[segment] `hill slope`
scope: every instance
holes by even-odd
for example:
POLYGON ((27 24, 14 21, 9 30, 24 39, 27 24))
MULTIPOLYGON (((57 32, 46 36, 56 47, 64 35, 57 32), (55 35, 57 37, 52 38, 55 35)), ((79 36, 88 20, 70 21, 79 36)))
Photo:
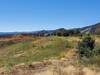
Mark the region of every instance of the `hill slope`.
POLYGON ((100 34, 100 23, 99 23, 89 26, 84 27, 80 29, 81 33, 84 33, 89 32, 93 34, 100 34))
POLYGON ((31 41, 20 42, 6 46, 6 47, 0 49, 0 66, 8 66, 8 65, 10 66, 21 63, 27 63, 33 61, 40 61, 46 59, 48 59, 54 57, 59 57, 61 53, 66 51, 66 48, 70 48, 76 45, 71 46, 65 37, 41 37, 39 38, 33 38, 33 40, 31 41))
POLYGON ((92 25, 80 28, 67 29, 63 28, 58 29, 54 30, 43 30, 39 31, 25 32, 0 32, 0 37, 3 37, 1 36, 5 37, 9 36, 20 35, 21 34, 27 36, 25 35, 39 36, 45 36, 58 35, 62 36, 62 35, 66 36, 73 35, 83 34, 87 32, 94 34, 99 34, 100 36, 100 23, 98 23, 93 25, 92 25))

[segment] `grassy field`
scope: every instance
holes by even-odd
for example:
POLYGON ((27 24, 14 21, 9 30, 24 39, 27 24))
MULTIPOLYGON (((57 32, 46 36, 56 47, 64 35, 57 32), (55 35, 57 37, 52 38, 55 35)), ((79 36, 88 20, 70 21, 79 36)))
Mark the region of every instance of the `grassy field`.
POLYGON ((18 42, 14 44, 9 45, 0 49, 0 66, 12 66, 16 64, 25 63, 30 63, 34 61, 39 61, 46 60, 52 58, 59 58, 62 53, 67 52, 67 50, 71 48, 71 49, 74 48, 75 48, 75 45, 76 47, 78 40, 79 42, 79 38, 77 37, 60 37, 54 36, 56 37, 51 36, 53 37, 44 37, 34 38, 30 41, 18 42))
MULTIPOLYGON (((21 36, 21 38, 20 39, 18 37, 13 37, 13 40, 10 38, 9 40, 7 37, 6 39, 2 39, 0 41, 1 48, 0 48, 0 66, 1 68, 0 68, 0 71, 2 71, 2 67, 4 67, 4 69, 9 70, 13 67, 20 64, 23 64, 23 63, 26 64, 24 65, 24 69, 25 69, 25 71, 28 71, 28 68, 27 67, 25 67, 25 65, 29 65, 32 64, 33 62, 40 62, 40 63, 36 63, 37 65, 40 65, 38 67, 42 67, 42 69, 45 68, 41 66, 44 64, 44 60, 47 60, 46 64, 50 61, 48 61, 50 58, 51 60, 56 60, 57 59, 58 60, 55 65, 51 65, 52 67, 57 67, 57 69, 53 68, 51 68, 59 71, 59 68, 63 68, 62 70, 65 68, 66 69, 66 72, 69 72, 69 70, 72 70, 72 73, 73 73, 73 67, 75 72, 76 71, 78 73, 80 72, 80 69, 82 65, 91 67, 91 65, 93 66, 93 65, 99 64, 99 60, 100 60, 99 56, 93 57, 93 58, 89 59, 89 61, 85 61, 85 63, 84 62, 81 62, 79 61, 79 62, 77 62, 79 60, 75 58, 75 60, 70 60, 71 58, 73 58, 73 55, 74 57, 76 56, 78 56, 78 53, 77 53, 77 46, 79 41, 81 41, 81 37, 78 36, 60 37, 59 36, 51 36, 51 37, 28 37, 27 40, 26 37, 23 37, 21 36), (69 67, 67 67, 68 66, 68 62, 70 62, 71 61, 71 64, 69 64, 70 68, 69 67), (68 59, 68 61, 62 61, 65 60, 65 58, 68 59), (57 65, 58 62, 62 62, 59 65, 57 65), (76 69, 79 70, 79 71, 76 71, 76 69), (66 65, 66 66, 63 66, 63 65, 66 65), (60 66, 62 64, 62 66, 60 66), (66 68, 68 68, 68 70, 66 68), (24 41, 23 38, 24 38, 24 41), (92 61, 92 64, 91 64, 92 61), (72 68, 72 69, 69 69, 72 68), (15 41, 13 42, 13 41, 15 41), (76 55, 74 56, 74 55, 76 55), (75 68, 77 68, 75 69, 75 68), (16 38, 16 39, 15 39, 16 38), (42 65, 41 65, 42 64, 42 65)), ((99 48, 100 45, 100 36, 93 36, 94 39, 95 39, 96 42, 96 48, 99 48)), ((22 70, 23 68, 21 68, 20 67, 18 68, 19 71, 21 69, 22 70)), ((91 70, 92 73, 92 70, 89 67, 88 70, 91 70)), ((21 73, 19 75, 22 73, 24 73, 24 71, 21 71, 21 73)), ((44 72, 43 75, 46 75, 46 73, 44 72)), ((82 70, 84 70, 84 67, 82 67, 82 70)), ((13 71, 15 75, 16 72, 13 71)), ((58 74, 57 75, 59 75, 60 72, 58 72, 58 74)), ((50 68, 47 69, 50 71, 50 68)), ((4 75, 8 75, 8 73, 4 75)), ((81 75, 81 74, 77 74, 77 75, 81 75)), ((47 75, 50 75, 50 74, 47 74, 47 75)), ((52 63, 53 61, 51 61, 52 63)), ((10 73, 9 75, 11 75, 10 73)), ((69 73, 68 75, 70 75, 69 73)), ((14 70, 17 71, 17 70, 14 70)), ((37 72, 38 70, 36 71, 37 72)), ((26 75, 27 75, 27 72, 26 75)), ((67 73, 65 74, 66 75, 67 73)), ((25 74, 22 74, 25 75, 25 74)), ((38 75, 38 74, 35 74, 38 75)), ((29 67, 30 68, 30 66, 29 67)), ((94 74, 94 75, 96 75, 94 74)), ((35 66, 35 65, 34 65, 35 66)), ((12 71, 12 70, 11 71, 12 71)), ((86 71, 87 71, 87 70, 86 71)), ((47 71, 46 71, 47 72, 47 71)), ((55 71, 54 71, 55 72, 55 71)), ((63 72, 62 72, 63 73, 63 72)), ((82 73, 82 72, 81 72, 82 73)), ((52 75, 52 74, 51 74, 52 75)))

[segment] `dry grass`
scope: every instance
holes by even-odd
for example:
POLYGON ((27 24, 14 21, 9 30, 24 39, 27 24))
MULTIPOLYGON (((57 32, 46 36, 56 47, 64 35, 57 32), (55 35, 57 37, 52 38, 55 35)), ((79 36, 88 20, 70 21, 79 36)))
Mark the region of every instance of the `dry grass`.
POLYGON ((77 59, 72 57, 75 57, 76 56, 76 52, 74 52, 74 50, 69 51, 71 50, 69 50, 66 55, 67 55, 67 54, 71 56, 72 58, 68 58, 66 57, 62 58, 65 60, 59 59, 59 60, 57 59, 45 60, 41 62, 35 62, 27 64, 23 63, 13 66, 13 68, 9 71, 5 71, 5 70, 4 68, 0 68, 0 75, 100 75, 100 71, 99 70, 97 71, 94 67, 94 69, 80 65, 78 61, 76 60, 77 59), (77 63, 77 64, 75 63, 76 61, 77 63))
POLYGON ((13 68, 11 71, 7 72, 4 72, 2 70, 0 75, 100 75, 100 71, 93 70, 87 67, 77 66, 69 64, 70 65, 67 64, 68 60, 67 62, 65 61, 57 60, 53 61, 55 60, 51 61, 51 64, 44 64, 44 62, 37 62, 33 64, 29 65, 21 64, 17 65, 14 67, 13 68))
MULTIPOLYGON (((0 49, 0 61, 0 65, 4 64, 3 65, 11 63, 15 63, 14 64, 9 70, 9 65, 6 65, 7 66, 5 67, 1 67, 0 70, 0 75, 100 75, 100 71, 98 69, 98 72, 95 68, 93 69, 89 68, 91 67, 86 67, 80 64, 78 60, 78 56, 76 48, 78 41, 80 41, 80 38, 78 37, 40 37, 38 38, 32 38, 32 41, 30 41, 22 43, 18 43, 14 45, 9 46, 3 49, 0 49), (60 57, 60 59, 56 59, 56 57, 60 57), (46 61, 45 59, 46 57, 46 61), (8 67, 8 71, 7 69, 8 67)), ((100 44, 100 38, 98 37, 96 37, 96 43, 100 44)))

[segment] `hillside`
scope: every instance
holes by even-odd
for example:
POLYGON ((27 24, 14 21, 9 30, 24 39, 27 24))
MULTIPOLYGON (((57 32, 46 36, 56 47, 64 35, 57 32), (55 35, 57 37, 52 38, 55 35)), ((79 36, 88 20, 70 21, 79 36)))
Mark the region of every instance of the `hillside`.
MULTIPOLYGON (((38 38, 33 38, 32 40, 17 42, 13 44, 10 44, 9 46, 9 42, 7 47, 7 45, 0 49, 0 66, 5 66, 9 65, 7 66, 12 66, 16 64, 22 63, 25 62, 23 63, 28 63, 32 61, 40 61, 44 59, 48 59, 54 57, 59 57, 62 52, 66 52, 69 48, 74 48, 74 45, 75 47, 77 41, 75 42, 73 42, 73 46, 72 47, 70 43, 72 43, 71 42, 69 38, 69 42, 70 41, 69 43, 68 40, 64 37, 42 37, 38 38)), ((71 40, 73 41, 76 39, 71 40)))
POLYGON ((98 23, 96 24, 84 27, 80 29, 81 33, 90 32, 88 33, 96 34, 100 34, 100 23, 98 23))
POLYGON ((100 23, 98 23, 93 25, 92 25, 80 28, 67 29, 63 28, 52 30, 42 30, 38 31, 26 32, 0 32, 0 37, 5 37, 17 35, 24 35, 27 36, 25 35, 38 36, 50 36, 54 35, 63 36, 78 35, 84 34, 84 33, 88 32, 92 34, 100 35, 100 23))
MULTIPOLYGON (((77 36, 78 37, 73 36, 65 37, 54 36, 48 37, 36 37, 14 36, 13 38, 9 38, 1 39, 4 44, 6 40, 6 46, 1 47, 0 50, 0 75, 28 75, 30 73, 29 75, 47 75, 47 74, 47 73, 51 73, 49 75, 54 71, 51 70, 56 70, 53 72, 55 72, 59 75, 59 69, 59 68, 63 68, 60 70, 63 74, 63 70, 64 68, 65 72, 64 71, 65 75, 66 75, 68 71, 67 70, 71 71, 73 73, 75 70, 78 74, 76 75, 79 75, 80 69, 81 68, 83 74, 83 71, 86 72, 88 70, 92 72, 92 71, 94 71, 87 67, 82 67, 84 66, 80 65, 79 61, 77 57, 78 57, 77 49, 76 48, 78 43, 81 39, 81 38, 77 36), (8 43, 12 41, 17 41, 14 43, 10 44, 8 43), (20 39, 21 41, 17 40, 20 39), (85 69, 87 70, 84 71, 84 69, 85 69), (76 69, 78 70, 76 71, 75 69, 76 69), (26 73, 23 72, 26 71, 26 73), (32 72, 32 73, 30 72, 31 70, 32 72), (58 67, 57 65, 58 62, 58 67), (17 73, 15 72, 18 71, 17 73), (40 72, 42 73, 37 73, 40 72), (28 37, 28 41, 27 39, 28 37), (23 40, 24 38, 24 42, 23 40), (56 67, 57 69, 55 69, 56 67), (55 71, 57 70, 57 72, 55 71), (60 66, 61 65, 63 66, 60 66), (73 69, 70 69, 71 68, 73 69)), ((95 36, 96 40, 96 45, 99 46, 100 44, 99 36, 95 36)), ((67 75, 72 75, 70 74, 69 74, 67 75)), ((54 75, 56 75, 55 73, 54 75)))
POLYGON ((81 28, 78 28, 67 30, 63 28, 58 29, 54 30, 50 30, 46 31, 45 30, 41 31, 31 32, 23 32, 15 33, 17 32, 11 33, 4 33, 0 35, 0 75, 100 75, 100 35, 91 35, 89 36, 94 38, 93 39, 87 37, 88 36, 90 35, 79 36, 82 34, 89 32, 93 34, 99 34, 99 31, 100 25, 98 22, 98 24, 85 27, 81 28), (83 47, 84 48, 80 47, 80 49, 84 49, 85 50, 82 50, 87 52, 85 54, 89 55, 89 53, 93 52, 91 53, 93 54, 89 56, 91 57, 89 58, 85 57, 81 58, 80 56, 79 49, 78 47, 80 42, 86 37, 88 38, 85 41, 83 40, 83 47), (95 46, 93 50, 94 51, 87 51, 91 49, 89 48, 87 48, 87 44, 88 45, 92 46, 90 43, 93 43, 92 41, 94 41, 94 44, 93 46, 95 46), (84 45, 85 45, 84 42, 87 42, 86 48, 84 45))
MULTIPOLYGON (((13 38, 15 38, 15 36, 12 38, 0 39, 2 40, 2 43, 6 41, 6 46, 0 48, 0 75, 91 75, 100 75, 99 67, 95 67, 95 65, 88 63, 84 64, 80 63, 78 56, 78 53, 76 48, 78 43, 81 39, 81 38, 77 36, 78 37, 73 36, 65 37, 54 36, 48 37, 28 37, 28 39, 30 38, 31 40, 27 40, 25 36, 22 38, 19 38, 22 40, 20 41, 19 42, 18 38, 21 37, 23 36, 16 36, 16 39, 13 38), (15 40, 16 41, 18 41, 12 44, 9 44, 7 43, 15 40), (22 39, 23 39, 25 40, 23 41, 22 39), (83 65, 85 64, 85 66, 83 65)), ((94 36, 96 40, 96 46, 99 46, 100 44, 100 36, 94 36)), ((98 60, 99 62, 99 59, 98 60)))
MULTIPOLYGON (((17 40, 20 38, 18 37, 23 37, 21 36, 16 36, 16 37, 14 36, 13 38, 9 38, 1 39, 2 41, 0 43, 3 43, 1 44, 2 46, 0 48, 0 75, 4 72, 4 70, 8 70, 6 71, 11 70, 12 72, 11 68, 17 65, 25 63, 23 64, 28 65, 29 65, 34 62, 36 62, 36 63, 41 61, 41 62, 52 59, 59 59, 63 57, 65 57, 66 53, 70 50, 73 50, 77 44, 77 43, 79 40, 79 38, 77 37, 59 37, 55 36, 49 37, 38 37, 32 38, 30 37, 31 40, 29 40, 25 39, 28 37, 23 36, 25 37, 19 39, 21 40, 22 41, 17 40), (11 43, 14 41, 16 41, 15 43, 11 43), (10 42, 11 44, 8 43, 10 42), (24 38, 24 42, 23 40, 24 38), (2 69, 3 68, 3 71, 2 69)), ((69 53, 68 58, 70 57, 71 59, 70 55, 69 53)), ((39 66, 35 67, 38 68, 38 67, 39 66)), ((8 75, 8 73, 6 74, 8 75)), ((29 39, 29 36, 28 38, 29 39)))

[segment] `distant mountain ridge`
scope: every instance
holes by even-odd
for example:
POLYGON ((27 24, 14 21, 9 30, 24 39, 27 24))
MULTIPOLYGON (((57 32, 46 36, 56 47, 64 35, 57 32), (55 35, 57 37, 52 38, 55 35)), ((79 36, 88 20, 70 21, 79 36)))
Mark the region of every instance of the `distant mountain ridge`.
POLYGON ((66 36, 71 35, 83 34, 88 32, 88 33, 100 35, 100 23, 99 23, 92 25, 80 28, 67 29, 63 28, 58 29, 54 30, 43 30, 39 31, 25 32, 0 32, 0 36, 9 36, 21 34, 23 35, 27 35, 40 36, 44 36, 57 35, 61 36, 62 35, 66 36))
POLYGON ((100 23, 98 23, 96 24, 84 27, 80 29, 81 33, 90 32, 88 33, 95 34, 100 34, 100 23))

